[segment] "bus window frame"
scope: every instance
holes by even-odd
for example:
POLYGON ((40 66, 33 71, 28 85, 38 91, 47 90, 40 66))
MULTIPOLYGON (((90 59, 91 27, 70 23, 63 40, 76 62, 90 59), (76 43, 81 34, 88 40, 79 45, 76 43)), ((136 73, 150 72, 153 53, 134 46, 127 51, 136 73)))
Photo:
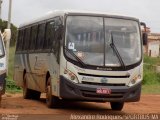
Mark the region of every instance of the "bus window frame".
POLYGON ((35 50, 36 41, 38 32, 38 24, 35 24, 31 26, 31 35, 30 39, 31 45, 28 50, 29 53, 33 53, 35 50), (36 33, 34 41, 32 43, 32 38, 31 40, 32 36, 32 31, 33 27, 36 27, 36 33), (34 43, 34 45, 31 44, 34 43), (32 49, 32 47, 33 47, 33 48, 32 49))
POLYGON ((21 31, 21 33, 18 37, 20 36, 22 38, 18 41, 16 41, 20 43, 16 44, 19 46, 16 46, 16 52, 23 52, 23 45, 24 39, 23 41, 24 37, 25 29, 23 28, 18 31, 21 31))
MULTIPOLYGON (((21 36, 19 35, 23 35, 20 37, 24 37, 20 39, 22 40, 17 40, 18 43, 15 44, 19 46, 15 46, 17 47, 16 48, 16 53, 47 53, 45 52, 49 53, 53 52, 54 55, 55 53, 55 52, 53 48, 53 43, 52 41, 52 46, 50 48, 46 49, 44 47, 44 43, 46 40, 46 33, 47 23, 49 23, 57 20, 57 19, 61 20, 61 25, 63 25, 62 16, 56 16, 54 17, 49 19, 34 23, 35 24, 31 24, 23 27, 18 30, 21 31, 21 34, 18 34, 18 38, 21 36), (37 29, 36 33, 36 37, 34 42, 35 44, 33 49, 30 48, 28 44, 27 50, 25 50, 24 40, 26 36, 26 33, 25 32, 27 28, 30 28, 30 35, 29 42, 33 42, 31 41, 32 33, 32 28, 36 26, 37 28, 35 29, 37 29), (38 39, 39 30, 39 26, 41 25, 44 24, 45 26, 44 32, 43 45, 42 43, 41 48, 38 48, 38 45, 36 49, 36 47, 38 39), (20 45, 22 46, 20 46, 18 45, 20 45)), ((54 37, 54 39, 58 39, 56 38, 54 37)), ((62 38, 63 40, 63 37, 62 38)), ((59 46, 60 48, 60 45, 59 46)), ((60 55, 60 52, 59 53, 60 55)))
MULTIPOLYGON (((46 33, 47 33, 47 24, 49 24, 50 22, 55 22, 56 23, 55 21, 58 19, 60 19, 60 20, 63 18, 61 16, 56 16, 50 19, 49 19, 46 21, 46 33)), ((55 52, 53 48, 54 46, 53 46, 53 42, 54 42, 54 44, 56 43, 56 40, 52 41, 52 46, 49 48, 45 49, 43 44, 43 50, 47 52, 48 51, 48 52, 53 52, 55 54, 55 52)), ((63 21, 61 21, 62 22, 61 25, 63 25, 63 21)), ((46 36, 45 36, 45 41, 46 41, 46 36)), ((54 31, 54 33, 57 31, 54 31)), ((56 39, 56 38, 53 38, 56 39)), ((45 35, 46 35, 46 34, 45 35)), ((54 37, 55 37, 55 36, 54 37)))
POLYGON ((25 28, 25 38, 24 38, 23 50, 24 52, 27 52, 29 47, 30 39, 31 38, 31 27, 30 26, 26 28, 25 28), (27 34, 29 34, 29 36, 27 34), (29 31, 26 30, 29 30, 29 31), (27 32, 28 32, 28 33, 27 32), (27 36, 27 37, 26 37, 27 36))
MULTIPOLYGON (((45 34, 45 42, 47 38, 47 28, 48 26, 47 25, 54 21, 54 17, 53 19, 46 21, 46 25, 45 34)), ((43 44, 43 50, 47 52, 51 52, 52 47, 51 45, 50 49, 48 45, 46 49, 45 46, 45 44, 43 44)), ((53 40, 52 43, 53 45, 53 40)))
MULTIPOLYGON (((46 21, 41 22, 38 24, 37 36, 36 37, 35 47, 34 50, 35 52, 42 52, 44 49, 43 50, 44 42, 45 42, 45 36, 46 36, 46 21), (41 25, 44 25, 44 27, 45 28, 44 31, 43 31, 44 33, 43 34, 45 34, 43 35, 43 44, 40 47, 39 44, 37 45, 37 42, 39 38, 37 37, 42 34, 39 34, 40 33, 40 27, 41 25), (37 46, 37 47, 36 47, 37 46)), ((40 44, 41 44, 41 41, 40 41, 40 44)), ((42 37, 40 36, 40 37, 42 37)), ((42 38, 41 39, 42 40, 42 38)))

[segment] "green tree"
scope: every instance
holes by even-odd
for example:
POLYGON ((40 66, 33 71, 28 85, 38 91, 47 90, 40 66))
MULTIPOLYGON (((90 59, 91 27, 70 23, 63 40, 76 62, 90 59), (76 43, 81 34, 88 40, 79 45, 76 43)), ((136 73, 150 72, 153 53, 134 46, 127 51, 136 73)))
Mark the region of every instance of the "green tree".
MULTIPOLYGON (((15 46, 16 41, 17 37, 17 27, 15 25, 11 24, 11 37, 10 46, 15 46)), ((5 29, 7 28, 7 21, 2 21, 4 20, 0 19, 0 29, 3 34, 4 30, 5 29)))

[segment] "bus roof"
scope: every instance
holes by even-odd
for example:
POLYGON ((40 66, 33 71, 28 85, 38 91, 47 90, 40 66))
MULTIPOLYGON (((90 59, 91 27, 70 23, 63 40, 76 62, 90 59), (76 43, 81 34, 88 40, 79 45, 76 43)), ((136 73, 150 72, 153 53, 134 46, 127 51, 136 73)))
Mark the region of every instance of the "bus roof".
POLYGON ((84 15, 88 15, 103 16, 115 17, 119 18, 132 19, 138 21, 139 21, 138 19, 133 17, 129 17, 125 15, 126 16, 122 15, 119 15, 111 13, 99 12, 90 11, 86 11, 70 10, 53 10, 55 11, 50 11, 48 12, 44 15, 43 16, 36 19, 32 20, 28 22, 26 22, 20 25, 19 28, 20 28, 34 24, 35 24, 42 21, 46 20, 51 19, 54 17, 59 16, 63 16, 67 14, 72 14, 77 15, 75 14, 79 15, 77 14, 84 15))

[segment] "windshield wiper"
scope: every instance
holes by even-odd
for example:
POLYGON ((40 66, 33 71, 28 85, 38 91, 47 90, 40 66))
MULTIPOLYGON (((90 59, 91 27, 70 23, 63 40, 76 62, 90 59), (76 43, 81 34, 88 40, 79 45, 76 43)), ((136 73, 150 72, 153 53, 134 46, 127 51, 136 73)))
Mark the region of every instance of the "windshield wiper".
POLYGON ((79 63, 84 67, 87 65, 78 57, 77 58, 77 54, 76 56, 73 51, 68 49, 65 45, 64 47, 66 51, 67 50, 79 63))
POLYGON ((118 58, 119 62, 120 62, 121 66, 123 66, 125 70, 125 65, 121 56, 114 43, 113 35, 111 31, 111 41, 110 45, 113 50, 118 58))

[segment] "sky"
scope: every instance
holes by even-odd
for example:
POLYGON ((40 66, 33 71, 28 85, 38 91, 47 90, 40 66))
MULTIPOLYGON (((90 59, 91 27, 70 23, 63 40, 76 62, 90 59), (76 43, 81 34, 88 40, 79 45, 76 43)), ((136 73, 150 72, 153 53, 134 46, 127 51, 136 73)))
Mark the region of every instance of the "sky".
MULTIPOLYGON (((48 12, 54 10, 63 10, 67 9, 76 10, 82 10, 103 12, 111 14, 111 13, 134 17, 139 18, 141 22, 142 21, 146 23, 149 28, 150 26, 152 32, 160 33, 160 17, 159 13, 160 9, 160 0, 12 0, 12 17, 11 22, 17 26, 17 27, 21 24, 25 22, 39 17, 42 16, 48 12)), ((2 19, 7 20, 8 18, 8 12, 9 0, 3 0, 2 7, 2 19)))

